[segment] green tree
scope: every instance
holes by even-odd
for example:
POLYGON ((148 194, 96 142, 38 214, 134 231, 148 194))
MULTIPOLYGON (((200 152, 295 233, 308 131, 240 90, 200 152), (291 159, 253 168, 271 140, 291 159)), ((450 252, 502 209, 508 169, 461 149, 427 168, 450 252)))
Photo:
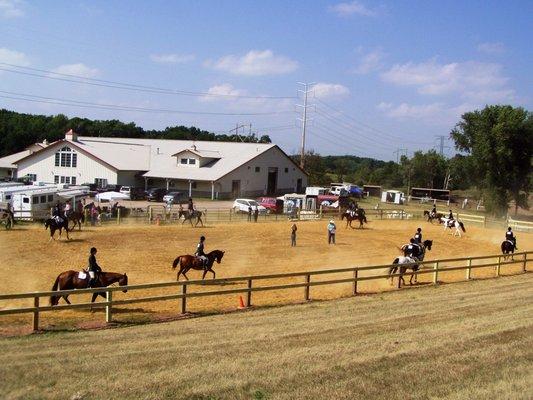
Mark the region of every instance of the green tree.
POLYGON ((514 200, 516 209, 519 205, 528 208, 527 199, 529 194, 531 174, 531 166, 533 146, 533 117, 532 113, 522 108, 517 108, 507 105, 497 105, 487 106, 483 109, 463 114, 461 120, 451 132, 451 136, 455 142, 456 148, 471 155, 474 168, 472 172, 477 177, 479 185, 483 189, 486 209, 497 217, 507 213, 509 201, 514 200))

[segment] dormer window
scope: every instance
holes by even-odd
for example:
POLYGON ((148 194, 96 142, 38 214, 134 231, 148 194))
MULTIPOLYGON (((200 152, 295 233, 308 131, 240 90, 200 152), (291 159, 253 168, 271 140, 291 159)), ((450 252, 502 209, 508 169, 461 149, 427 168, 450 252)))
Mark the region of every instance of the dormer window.
POLYGON ((63 146, 59 151, 55 153, 55 166, 58 167, 73 167, 73 168, 77 167, 77 153, 68 146, 63 146))
POLYGON ((180 164, 185 165, 196 165, 196 159, 192 158, 181 158, 180 160, 180 164))

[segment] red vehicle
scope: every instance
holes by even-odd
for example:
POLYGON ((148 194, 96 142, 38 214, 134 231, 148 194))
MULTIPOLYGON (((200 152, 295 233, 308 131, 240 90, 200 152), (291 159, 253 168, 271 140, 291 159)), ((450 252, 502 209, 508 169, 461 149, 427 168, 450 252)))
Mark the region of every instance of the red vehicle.
POLYGON ((275 198, 276 197, 262 197, 257 200, 259 204, 267 209, 267 212, 272 213, 282 213, 283 211, 283 200, 275 198))

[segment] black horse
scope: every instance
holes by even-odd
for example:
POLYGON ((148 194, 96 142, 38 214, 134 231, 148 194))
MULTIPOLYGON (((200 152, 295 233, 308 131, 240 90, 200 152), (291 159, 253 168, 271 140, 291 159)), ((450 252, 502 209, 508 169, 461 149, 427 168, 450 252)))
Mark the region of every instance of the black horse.
POLYGON ((70 240, 68 233, 69 231, 68 225, 68 221, 66 218, 62 217, 59 223, 56 218, 50 218, 46 219, 44 223, 45 227, 45 230, 49 228, 50 230, 50 241, 55 240, 54 235, 57 229, 58 231, 59 229, 59 238, 61 238, 63 228, 65 231, 67 236, 67 240, 70 240))
POLYGON ((193 225, 192 219, 196 218, 196 223, 194 224, 195 228, 200 222, 202 227, 204 226, 202 219, 202 215, 203 215, 202 211, 194 210, 192 212, 181 210, 179 213, 178 219, 182 217, 183 215, 184 219, 182 225, 184 224, 188 219, 192 227, 193 225))
POLYGON ((440 218, 444 217, 444 214, 440 213, 438 213, 434 214, 427 210, 425 210, 423 214, 424 214, 425 217, 427 217, 427 221, 433 223, 433 220, 437 220, 440 224, 440 218))
POLYGON ((391 275, 395 274, 398 269, 400 269, 399 286, 401 286, 401 282, 405 283, 403 276, 407 269, 412 269, 414 273, 410 279, 410 285, 412 285, 414 276, 414 282, 417 283, 417 272, 421 267, 417 264, 412 264, 414 262, 420 262, 424 260, 425 254, 426 249, 430 251, 433 243, 433 240, 425 240, 422 244, 418 244, 419 251, 413 253, 412 257, 407 255, 406 248, 404 251, 404 257, 398 257, 393 261, 392 265, 389 269, 389 274, 392 285, 393 278, 391 275), (404 264, 409 264, 411 265, 402 265, 404 264))
POLYGON ((346 224, 346 228, 349 226, 354 229, 356 228, 352 226, 352 221, 356 221, 355 220, 359 221, 359 227, 357 227, 361 229, 364 228, 364 223, 368 223, 365 212, 365 210, 361 208, 357 208, 359 209, 353 211, 349 210, 345 211, 341 216, 342 221, 345 217, 347 222, 346 224))
POLYGON ((506 240, 502 242, 501 247, 502 254, 504 254, 504 260, 506 260, 509 256, 510 253, 511 259, 513 259, 513 255, 516 248, 516 245, 510 240, 506 240))

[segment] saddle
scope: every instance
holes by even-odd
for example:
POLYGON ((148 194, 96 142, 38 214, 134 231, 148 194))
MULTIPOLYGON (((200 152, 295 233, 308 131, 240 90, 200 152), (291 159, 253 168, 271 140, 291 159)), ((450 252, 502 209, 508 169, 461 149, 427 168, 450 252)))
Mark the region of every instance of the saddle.
POLYGON ((78 279, 83 280, 87 279, 88 275, 88 273, 84 270, 82 270, 78 272, 78 279))
POLYGON ((508 239, 504 240, 509 243, 510 243, 514 248, 515 244, 513 241, 514 240, 508 239))

